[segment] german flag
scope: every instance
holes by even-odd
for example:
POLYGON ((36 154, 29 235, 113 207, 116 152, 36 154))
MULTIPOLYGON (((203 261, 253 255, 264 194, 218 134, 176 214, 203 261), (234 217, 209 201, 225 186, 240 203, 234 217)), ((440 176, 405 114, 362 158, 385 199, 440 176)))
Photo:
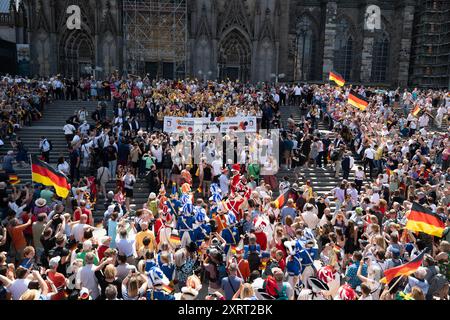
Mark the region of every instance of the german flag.
POLYGON ((169 285, 162 285, 161 289, 166 292, 166 293, 171 294, 173 293, 175 289, 169 285))
POLYGON ((331 71, 329 75, 329 79, 330 81, 334 81, 338 86, 344 86, 345 82, 344 78, 339 74, 331 71))
POLYGON ((181 240, 179 236, 177 235, 173 235, 173 233, 170 237, 170 242, 171 242, 175 245, 179 245, 181 242, 181 240))
POLYGON ((21 181, 19 177, 15 174, 10 174, 9 177, 9 182, 11 185, 15 185, 20 183, 21 181))
POLYGON ((66 176, 59 172, 55 169, 45 162, 40 160, 36 156, 32 156, 32 181, 38 183, 42 184, 46 186, 53 186, 58 196, 64 199, 68 196, 71 188, 66 176))
POLYGON ((393 279, 398 277, 401 276, 408 276, 415 272, 421 265, 424 258, 425 252, 427 250, 423 250, 419 255, 409 262, 405 264, 385 270, 384 273, 385 277, 379 280, 382 284, 383 283, 389 284, 393 279))
POLYGON ((288 200, 289 199, 293 199, 295 204, 297 198, 297 193, 293 190, 291 189, 287 191, 279 196, 274 202, 277 208, 281 209, 282 208, 285 206, 288 200))
POLYGON ((367 108, 369 102, 368 101, 366 98, 360 95, 353 90, 351 90, 348 97, 348 103, 357 108, 363 111, 367 108))
POLYGON ((419 105, 416 105, 412 111, 412 114, 417 117, 418 115, 421 111, 421 109, 419 105))
POLYGON ((438 237, 442 237, 445 227, 445 223, 441 217, 430 210, 424 207, 417 203, 413 203, 411 210, 407 218, 406 229, 417 232, 421 232, 438 237))

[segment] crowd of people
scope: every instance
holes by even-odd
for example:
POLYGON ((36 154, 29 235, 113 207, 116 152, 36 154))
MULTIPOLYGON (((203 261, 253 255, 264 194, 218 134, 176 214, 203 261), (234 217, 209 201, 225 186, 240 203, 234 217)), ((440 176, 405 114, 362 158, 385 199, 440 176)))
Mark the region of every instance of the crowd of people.
MULTIPOLYGON (((68 199, 60 199, 50 187, 39 185, 11 186, 0 182, 0 208, 3 228, 0 237, 0 299, 27 300, 95 299, 154 300, 268 300, 403 300, 448 299, 450 274, 449 262, 450 146, 447 124, 450 108, 450 92, 442 90, 384 90, 360 86, 351 88, 370 101, 365 112, 346 104, 350 86, 295 84, 255 84, 226 81, 158 81, 132 76, 123 79, 114 74, 106 81, 53 78, 45 81, 44 99, 74 99, 98 101, 98 107, 91 114, 84 108, 76 111, 63 126, 68 152, 60 157, 55 167, 71 181, 73 191, 68 199), (247 134, 241 146, 236 132, 225 133, 221 144, 215 136, 202 139, 185 132, 169 134, 163 130, 164 116, 195 117, 257 117, 258 129, 279 129, 279 135, 247 134), (424 206, 446 222, 442 238, 406 229, 408 213, 414 203, 424 206), (328 193, 319 193, 313 181, 305 179, 302 171, 307 168, 333 171, 337 185, 328 193), (384 271, 415 259, 424 249, 426 253, 420 268, 389 283, 383 283, 384 271), (143 181, 148 186, 148 200, 143 204, 133 204, 135 185, 143 181), (302 115, 300 123, 291 116, 285 123, 281 118, 282 106, 302 115), (96 212, 104 204, 100 222, 96 212), (318 130, 322 121, 330 130, 318 130)), ((9 105, 19 99, 14 90, 31 90, 29 85, 21 85, 4 79, 2 84, 9 105)), ((44 136, 40 143, 42 158, 48 162, 52 144, 44 136)))

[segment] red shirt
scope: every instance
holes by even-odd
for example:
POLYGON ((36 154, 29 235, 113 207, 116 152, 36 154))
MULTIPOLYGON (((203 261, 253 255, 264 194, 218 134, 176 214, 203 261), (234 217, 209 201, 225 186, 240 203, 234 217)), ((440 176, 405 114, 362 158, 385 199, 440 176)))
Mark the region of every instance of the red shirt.
POLYGON ((87 224, 91 225, 91 220, 92 214, 90 210, 85 208, 79 208, 77 209, 76 209, 73 215, 73 221, 79 221, 81 216, 81 214, 86 214, 88 217, 87 224))
POLYGON ((265 233, 263 232, 255 232, 256 240, 257 244, 259 244, 262 251, 265 251, 267 247, 267 237, 265 233))
MULTIPOLYGON (((49 279, 53 282, 56 288, 57 290, 58 288, 58 293, 52 296, 52 300, 63 300, 66 298, 65 291, 66 283, 66 279, 63 274, 57 272, 51 271, 49 271, 47 275, 49 279)), ((48 286, 50 291, 51 290, 51 286, 48 286)))
POLYGON ((286 263, 284 258, 279 261, 278 262, 279 268, 283 271, 285 271, 286 263))
POLYGON ((98 256, 99 260, 101 260, 105 257, 104 256, 105 251, 110 247, 102 245, 100 247, 99 245, 97 252, 98 252, 98 256))
POLYGON ((154 227, 155 237, 156 243, 159 244, 159 234, 161 227, 162 229, 163 223, 163 222, 161 218, 157 218, 159 219, 156 219, 154 227))

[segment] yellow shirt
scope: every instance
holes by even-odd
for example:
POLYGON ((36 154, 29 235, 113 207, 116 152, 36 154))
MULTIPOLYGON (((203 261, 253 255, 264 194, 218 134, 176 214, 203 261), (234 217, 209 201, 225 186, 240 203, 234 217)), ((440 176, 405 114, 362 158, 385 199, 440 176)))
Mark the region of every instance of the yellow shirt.
POLYGON ((155 251, 157 247, 154 233, 152 231, 148 230, 144 231, 141 231, 135 235, 135 241, 136 251, 138 252, 140 248, 144 246, 143 244, 143 240, 146 236, 147 237, 150 239, 150 243, 148 247, 149 247, 150 251, 155 251))
POLYGON ((383 154, 384 145, 383 147, 383 145, 379 147, 376 151, 375 155, 374 160, 380 160, 383 154))

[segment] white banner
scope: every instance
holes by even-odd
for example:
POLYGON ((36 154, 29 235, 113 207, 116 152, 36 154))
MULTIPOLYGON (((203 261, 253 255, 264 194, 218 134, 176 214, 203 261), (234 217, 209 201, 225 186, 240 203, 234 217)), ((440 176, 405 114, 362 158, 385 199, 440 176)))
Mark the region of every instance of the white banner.
POLYGON ((213 119, 207 118, 197 118, 175 117, 164 117, 164 132, 171 133, 180 133, 184 132, 195 133, 199 133, 203 132, 208 133, 217 133, 219 132, 224 133, 232 131, 239 132, 257 133, 257 117, 218 117, 213 119))

